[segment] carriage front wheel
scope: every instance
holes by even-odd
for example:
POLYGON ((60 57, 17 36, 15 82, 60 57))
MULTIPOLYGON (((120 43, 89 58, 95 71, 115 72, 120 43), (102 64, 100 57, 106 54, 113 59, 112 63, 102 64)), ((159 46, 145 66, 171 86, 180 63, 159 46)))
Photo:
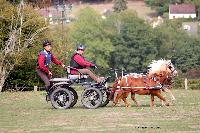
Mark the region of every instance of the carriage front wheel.
POLYGON ((57 109, 66 109, 70 107, 73 100, 72 97, 72 93, 68 90, 64 88, 58 88, 60 89, 56 89, 51 93, 50 98, 52 106, 57 109))
POLYGON ((103 100, 102 96, 103 98, 101 91, 99 89, 95 88, 88 88, 84 90, 81 96, 81 101, 84 107, 91 109, 94 109, 99 107, 102 103, 102 98, 103 100))

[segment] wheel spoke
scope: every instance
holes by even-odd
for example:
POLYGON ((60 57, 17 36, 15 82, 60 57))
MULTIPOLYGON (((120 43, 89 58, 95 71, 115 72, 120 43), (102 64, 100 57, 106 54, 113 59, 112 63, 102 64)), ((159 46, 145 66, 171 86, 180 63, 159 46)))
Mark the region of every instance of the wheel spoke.
POLYGON ((58 89, 57 89, 52 92, 51 99, 52 106, 55 108, 66 109, 64 108, 69 108, 72 101, 72 96, 70 91, 64 88, 60 88, 58 89))

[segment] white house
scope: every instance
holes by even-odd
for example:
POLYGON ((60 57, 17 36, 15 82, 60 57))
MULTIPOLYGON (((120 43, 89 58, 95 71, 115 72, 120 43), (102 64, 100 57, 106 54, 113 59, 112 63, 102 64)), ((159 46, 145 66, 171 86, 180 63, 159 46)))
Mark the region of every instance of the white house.
POLYGON ((190 35, 198 35, 198 22, 183 22, 182 24, 182 28, 190 35))
POLYGON ((196 9, 195 5, 189 4, 177 4, 173 5, 169 5, 169 19, 182 18, 195 18, 197 17, 196 13, 196 9))

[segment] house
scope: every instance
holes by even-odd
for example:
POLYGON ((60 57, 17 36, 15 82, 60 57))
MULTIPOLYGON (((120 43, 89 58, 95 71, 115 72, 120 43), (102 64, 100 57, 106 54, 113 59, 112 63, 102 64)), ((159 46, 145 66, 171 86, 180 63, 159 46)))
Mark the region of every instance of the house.
POLYGON ((177 4, 173 5, 169 5, 169 19, 182 18, 195 18, 197 17, 196 13, 196 9, 195 5, 189 4, 177 4))
POLYGON ((59 6, 50 7, 39 9, 37 9, 37 10, 41 16, 43 16, 46 22, 48 22, 50 24, 58 24, 64 22, 62 23, 67 23, 71 22, 73 18, 72 17, 71 11, 72 5, 70 4, 68 5, 61 6, 57 7, 59 6))
POLYGON ((182 28, 190 35, 198 35, 198 22, 183 22, 182 24, 182 28))

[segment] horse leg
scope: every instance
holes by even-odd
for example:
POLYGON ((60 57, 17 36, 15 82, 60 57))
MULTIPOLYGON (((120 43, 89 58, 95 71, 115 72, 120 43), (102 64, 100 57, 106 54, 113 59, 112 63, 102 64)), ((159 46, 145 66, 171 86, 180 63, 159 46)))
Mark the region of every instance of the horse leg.
POLYGON ((140 105, 140 103, 136 101, 135 95, 136 94, 131 92, 131 98, 135 103, 138 108, 140 105))
POLYGON ((130 105, 127 100, 127 98, 129 94, 128 92, 124 92, 121 99, 124 101, 126 107, 129 107, 130 105))
POLYGON ((162 97, 160 92, 159 92, 155 94, 156 96, 164 102, 166 106, 169 106, 169 102, 167 102, 165 98, 163 96, 162 97))
POLYGON ((154 104, 154 96, 155 95, 151 94, 150 107, 153 108, 154 104))
POLYGON ((117 106, 116 105, 118 102, 120 98, 121 98, 123 93, 122 92, 118 92, 116 96, 113 101, 113 106, 117 106))
POLYGON ((113 90, 115 89, 111 90, 111 92, 109 96, 108 97, 109 100, 112 101, 114 100, 115 90, 113 90))
POLYGON ((176 100, 174 96, 175 95, 173 95, 171 90, 167 88, 163 89, 168 93, 170 94, 171 98, 173 101, 176 100))
MULTIPOLYGON (((162 107, 163 105, 164 107, 164 101, 160 99, 162 107)), ((163 92, 165 91, 164 89, 163 92)), ((166 94, 165 93, 165 95, 166 95, 166 94)))

